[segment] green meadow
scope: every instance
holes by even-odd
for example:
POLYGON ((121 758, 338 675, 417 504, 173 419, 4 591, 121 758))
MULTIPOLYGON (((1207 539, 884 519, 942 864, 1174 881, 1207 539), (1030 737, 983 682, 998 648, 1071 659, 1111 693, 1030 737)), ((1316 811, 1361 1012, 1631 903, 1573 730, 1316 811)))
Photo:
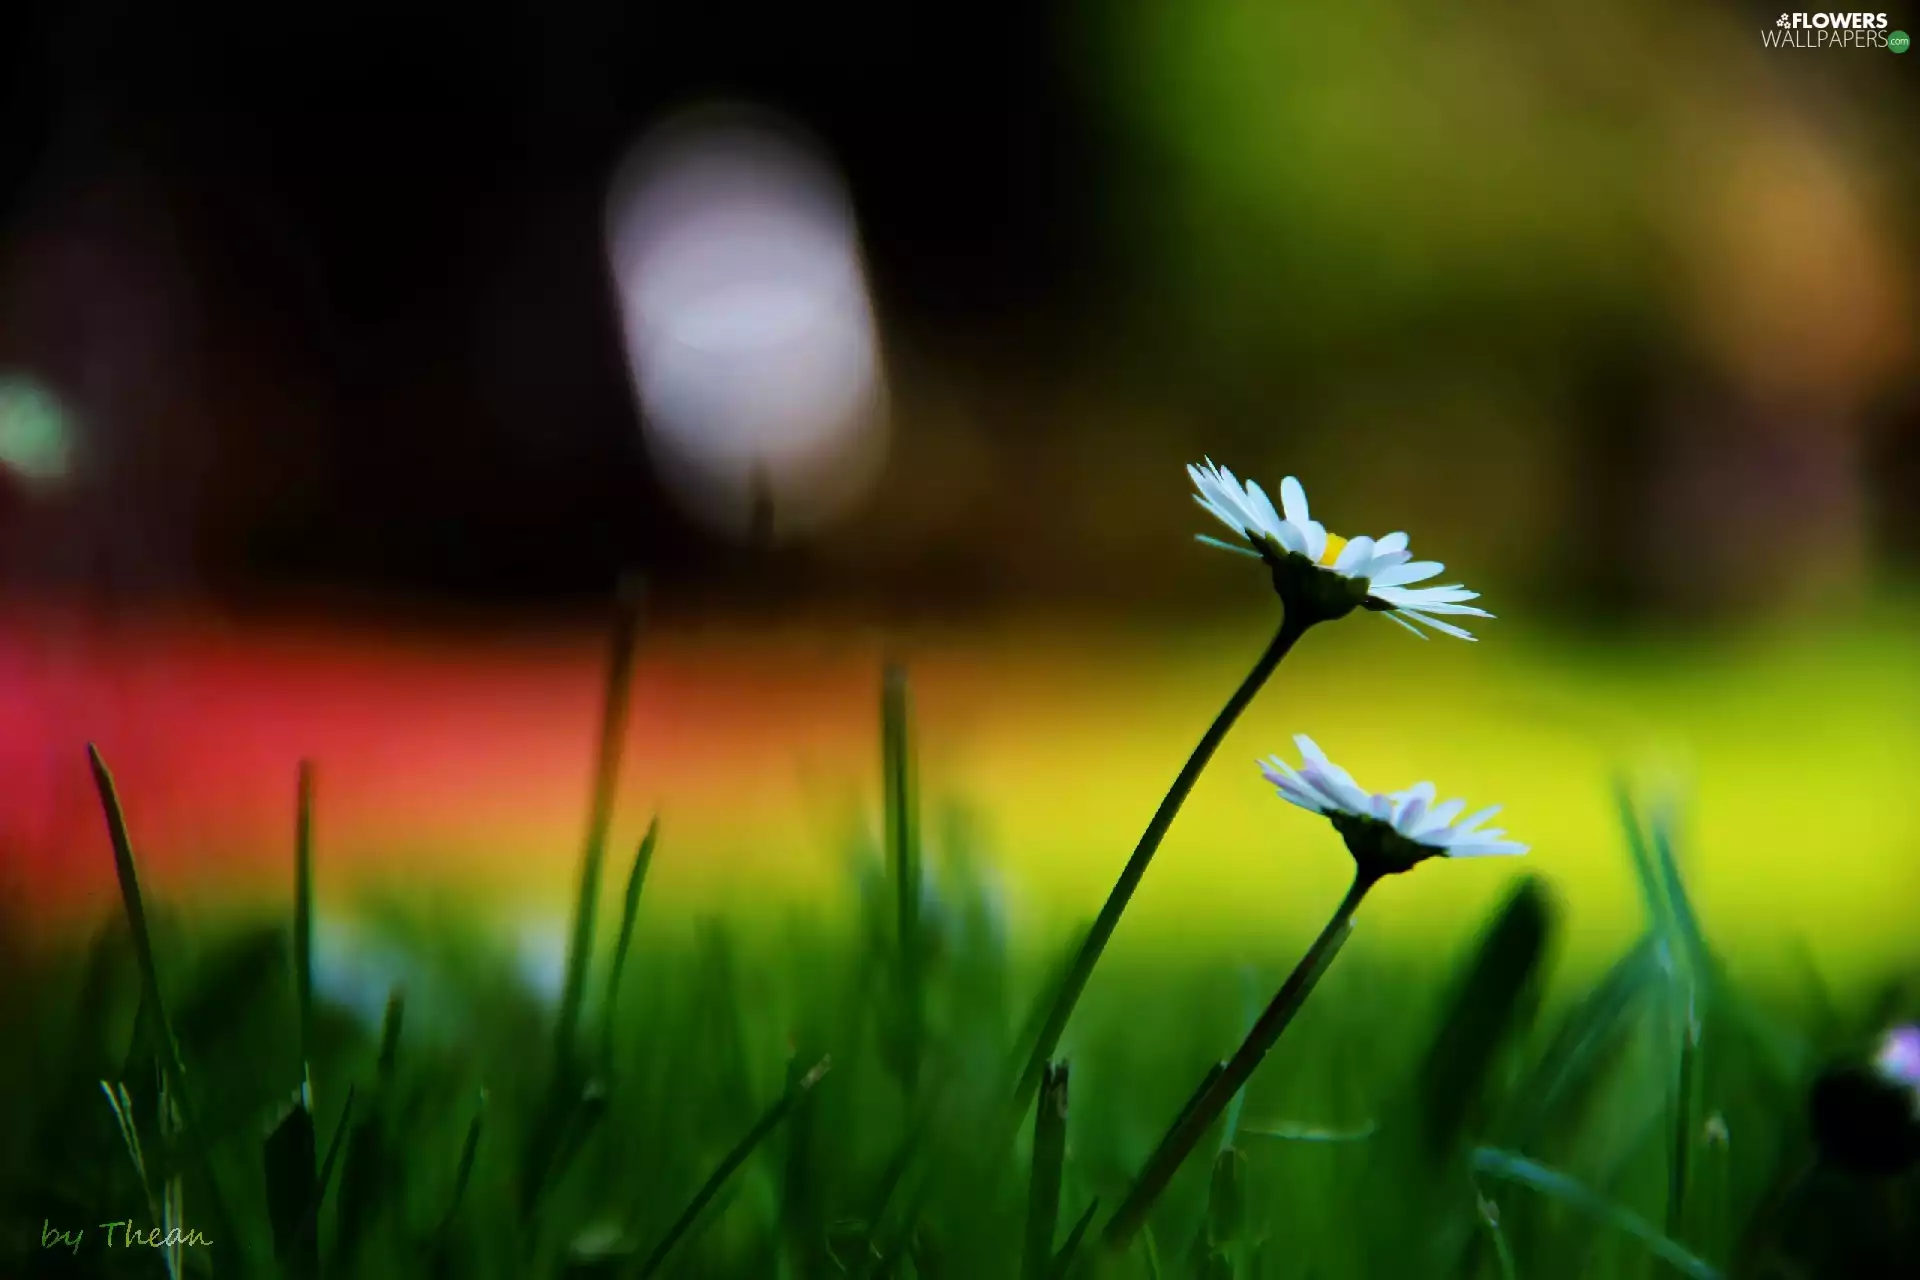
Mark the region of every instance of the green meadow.
MULTIPOLYGON (((927 801, 910 688, 893 678, 878 709, 872 834, 848 840, 847 912, 766 905, 698 913, 658 893, 654 872, 685 856, 667 823, 633 846, 608 842, 629 669, 616 660, 605 703, 599 771, 565 961, 544 977, 463 913, 396 899, 362 913, 343 966, 336 922, 315 912, 312 792, 303 788, 284 907, 248 916, 197 910, 139 871, 140 796, 118 794, 101 761, 101 859, 113 858, 123 908, 84 938, 8 931, 1 1122, 7 1275, 377 1277, 1268 1277, 1893 1277, 1920 1263, 1920 1180, 1871 1174, 1815 1138, 1808 1100, 1824 1072, 1869 1058, 1885 1029, 1920 1012, 1900 973, 1868 967, 1831 986, 1788 953, 1730 964, 1697 902, 1683 797, 1595 774, 1589 843, 1606 848, 1629 891, 1618 944, 1574 936, 1580 875, 1563 882, 1542 858, 1517 860, 1487 906, 1391 938, 1428 889, 1487 864, 1428 862, 1394 882, 1385 912, 1359 911, 1358 944, 1333 953, 1274 1046, 1122 1239, 1112 1223, 1174 1126, 1287 981, 1339 885, 1316 869, 1309 904, 1252 946, 1221 946, 1200 900, 1103 958, 1040 1076, 1017 1088, 1099 895, 1075 926, 1018 934, 973 829, 927 801)), ((1840 1119, 1875 1142, 1894 1125, 1868 1100, 1840 1119)), ((1248 857, 1216 875, 1222 920, 1248 857)), ((1311 857, 1344 859, 1330 833, 1311 857)))

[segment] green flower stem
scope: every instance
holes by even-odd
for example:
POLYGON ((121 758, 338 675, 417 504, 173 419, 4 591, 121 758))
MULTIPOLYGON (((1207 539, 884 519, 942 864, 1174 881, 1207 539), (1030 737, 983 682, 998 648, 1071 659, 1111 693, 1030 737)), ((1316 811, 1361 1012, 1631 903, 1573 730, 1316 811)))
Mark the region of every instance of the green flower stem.
POLYGON ((1224 1068, 1212 1075, 1211 1082, 1176 1121, 1103 1232, 1103 1243, 1110 1252, 1124 1252, 1173 1176, 1217 1117, 1225 1110, 1291 1022, 1351 932, 1355 911, 1378 877, 1359 871, 1338 908, 1224 1068))
POLYGON ((1270 643, 1212 722, 1162 800, 1116 882, 1063 981, 1017 1085, 1014 1097, 1015 1115, 1023 1115, 1092 972, 1177 813, 1222 740, 1289 651, 1312 624, 1290 609, 1270 643))

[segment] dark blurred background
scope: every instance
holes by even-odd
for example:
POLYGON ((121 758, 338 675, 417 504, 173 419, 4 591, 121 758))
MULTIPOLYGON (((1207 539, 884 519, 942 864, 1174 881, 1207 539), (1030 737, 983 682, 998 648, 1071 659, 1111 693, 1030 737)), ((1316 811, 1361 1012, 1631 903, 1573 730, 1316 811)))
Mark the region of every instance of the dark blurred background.
POLYGON ((1196 556, 1181 464, 1206 454, 1269 483, 1298 472, 1335 529, 1407 528, 1474 582, 1501 582, 1545 613, 1615 619, 1739 616, 1859 600, 1903 576, 1920 544, 1914 317, 1916 184, 1906 137, 1920 61, 1868 52, 1762 50, 1760 11, 1717 5, 1423 11, 1395 0, 1336 14, 1257 14, 1220 2, 1124 16, 1083 6, 514 5, 442 13, 368 6, 238 13, 93 0, 13 8, 0 43, 0 377, 8 378, 3 561, 14 590, 240 603, 310 597, 555 606, 601 596, 622 568, 639 568, 690 607, 766 598, 867 611, 960 614, 1037 605, 1141 614, 1242 597, 1196 556), (842 176, 855 214, 888 387, 885 459, 854 502, 767 548, 699 516, 646 449, 604 232, 611 177, 637 140, 687 106, 748 102, 812 136, 842 176))

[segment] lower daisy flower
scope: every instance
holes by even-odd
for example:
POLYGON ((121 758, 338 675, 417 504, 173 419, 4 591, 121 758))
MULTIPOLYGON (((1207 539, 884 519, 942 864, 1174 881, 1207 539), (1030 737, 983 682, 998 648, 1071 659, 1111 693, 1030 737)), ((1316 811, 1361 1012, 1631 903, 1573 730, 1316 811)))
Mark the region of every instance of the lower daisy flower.
POLYGON ((1527 853, 1527 846, 1505 838, 1504 830, 1483 826, 1499 809, 1486 808, 1461 821, 1466 802, 1457 799, 1438 802, 1435 786, 1426 781, 1400 792, 1369 793, 1304 734, 1295 738, 1303 759, 1298 769, 1275 756, 1262 763, 1263 773, 1292 804, 1328 818, 1344 839, 1356 862, 1354 881, 1319 935, 1268 1004, 1231 1058, 1218 1066, 1174 1121, 1102 1233, 1103 1246, 1112 1254, 1124 1252, 1179 1168, 1242 1089, 1291 1022, 1352 931, 1355 915, 1364 898, 1382 877, 1407 871, 1433 856, 1468 857, 1527 853))
POLYGON ((1483 826, 1501 810, 1493 805, 1462 819, 1468 803, 1461 799, 1438 800, 1434 783, 1424 781, 1402 791, 1372 794, 1359 786, 1347 771, 1330 760, 1313 740, 1304 734, 1294 737, 1303 759, 1298 769, 1275 755, 1260 763, 1263 774, 1290 803, 1330 819, 1359 863, 1362 873, 1375 877, 1403 872, 1429 858, 1516 855, 1528 852, 1528 846, 1506 838, 1504 829, 1483 826))

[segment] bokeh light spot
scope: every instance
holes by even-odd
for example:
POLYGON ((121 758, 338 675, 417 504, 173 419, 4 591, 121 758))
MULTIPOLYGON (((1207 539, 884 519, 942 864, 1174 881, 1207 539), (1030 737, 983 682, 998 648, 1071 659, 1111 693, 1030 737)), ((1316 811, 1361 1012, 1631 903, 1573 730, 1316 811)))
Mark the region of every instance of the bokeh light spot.
POLYGON ((72 424, 62 404, 51 391, 28 377, 0 373, 0 466, 31 482, 50 483, 64 478, 71 468, 74 445, 72 424))
POLYGON ((779 535, 818 527, 847 510, 875 478, 884 444, 885 392, 876 326, 850 202, 838 174, 820 154, 782 126, 750 113, 730 111, 687 114, 642 139, 616 176, 609 202, 609 250, 628 355, 652 456, 670 487, 694 515, 717 528, 744 533, 760 514, 779 535))

